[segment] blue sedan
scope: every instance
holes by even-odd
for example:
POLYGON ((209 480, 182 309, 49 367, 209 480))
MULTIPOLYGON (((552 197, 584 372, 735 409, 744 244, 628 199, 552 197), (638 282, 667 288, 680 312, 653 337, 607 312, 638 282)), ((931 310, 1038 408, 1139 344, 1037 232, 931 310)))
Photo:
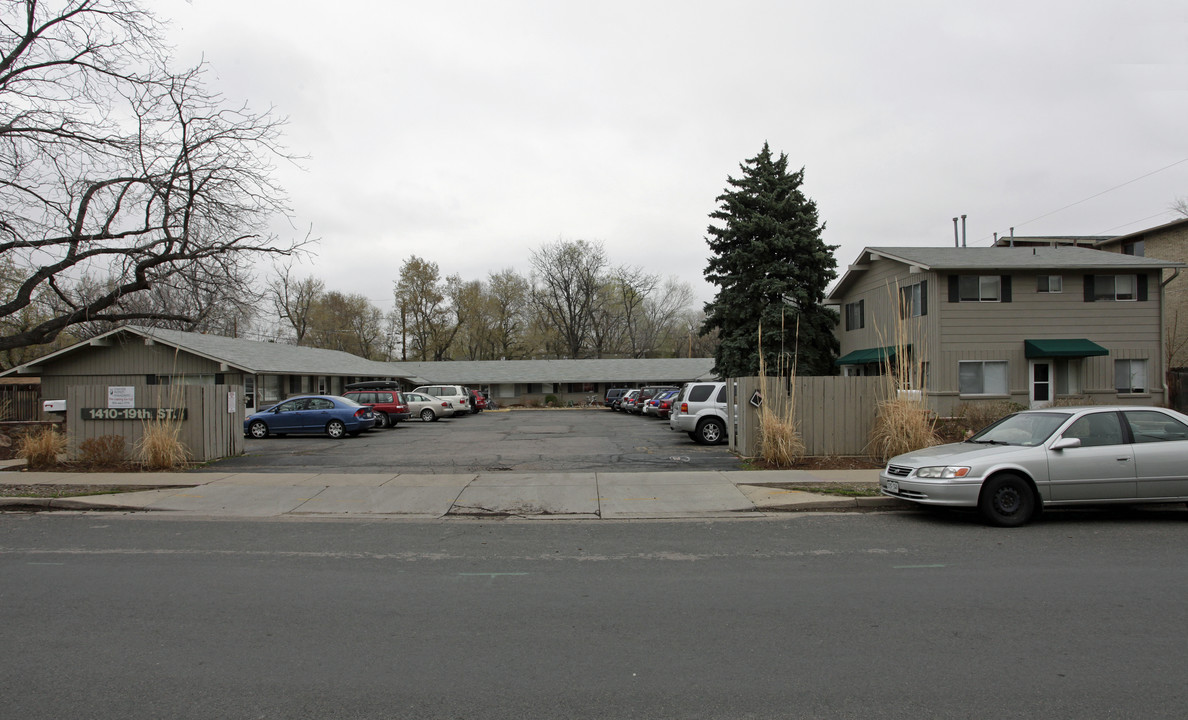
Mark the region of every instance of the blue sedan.
POLYGON ((248 438, 262 439, 272 435, 282 436, 288 434, 326 434, 332 438, 340 438, 346 435, 356 436, 374 425, 376 419, 371 409, 346 398, 338 396, 317 395, 291 398, 247 417, 244 422, 244 433, 248 438))

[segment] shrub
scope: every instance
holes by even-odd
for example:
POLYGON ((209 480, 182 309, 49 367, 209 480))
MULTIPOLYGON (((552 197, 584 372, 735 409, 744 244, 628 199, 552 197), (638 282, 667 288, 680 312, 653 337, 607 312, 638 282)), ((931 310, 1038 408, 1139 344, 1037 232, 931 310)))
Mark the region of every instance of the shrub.
POLYGON ((179 439, 181 427, 180 422, 164 420, 146 422, 144 426, 144 434, 136 446, 137 459, 149 470, 167 470, 174 469, 185 464, 189 457, 189 453, 179 439))
POLYGON ((885 401, 880 403, 871 431, 868 444, 870 454, 884 462, 894 456, 937 444, 935 417, 925 404, 918 399, 906 396, 885 401))
POLYGON ((17 444, 17 457, 24 459, 30 469, 42 469, 55 466, 58 461, 58 455, 66 451, 67 441, 65 435, 61 433, 54 427, 44 427, 39 430, 27 433, 21 436, 17 444))
POLYGON ((80 446, 80 460, 89 467, 116 467, 124 464, 126 460, 125 438, 117 435, 105 435, 82 442, 80 446))
POLYGON ((547 394, 544 399, 544 402, 547 407, 556 407, 559 401, 556 395, 552 394, 547 394))
POLYGON ((1007 415, 1026 409, 1023 405, 1007 400, 997 400, 993 401, 973 402, 964 402, 955 407, 954 414, 958 428, 967 433, 975 433, 1007 415))
POLYGON ((806 448, 790 412, 779 414, 770 410, 766 405, 759 410, 760 437, 758 450, 761 457, 766 461, 778 467, 789 467, 804 458, 806 448))

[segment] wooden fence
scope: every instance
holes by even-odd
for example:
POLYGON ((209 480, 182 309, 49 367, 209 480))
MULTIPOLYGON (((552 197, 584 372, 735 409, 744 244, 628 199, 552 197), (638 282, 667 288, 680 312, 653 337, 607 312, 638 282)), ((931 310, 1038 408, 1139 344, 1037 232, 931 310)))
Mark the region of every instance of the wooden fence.
POLYGON ((104 436, 123 436, 129 455, 143 437, 146 425, 154 419, 172 416, 180 423, 179 439, 189 452, 191 460, 201 462, 244 453, 243 422, 246 415, 243 386, 180 385, 156 386, 132 385, 131 401, 109 403, 109 387, 105 385, 70 386, 67 391, 67 422, 68 454, 76 456, 83 441, 104 436), (112 404, 133 406, 111 408, 112 404))
POLYGON ((17 421, 35 421, 43 419, 40 406, 40 390, 36 388, 1 386, 0 391, 0 420, 17 421))
POLYGON ((806 447, 806 455, 867 455, 866 447, 878 404, 885 390, 885 379, 878 377, 856 377, 827 376, 823 377, 798 377, 794 379, 794 393, 790 394, 787 379, 767 379, 765 384, 757 377, 738 378, 727 381, 732 391, 728 393, 729 436, 731 449, 746 458, 758 455, 759 431, 759 411, 752 402, 757 392, 763 404, 775 409, 791 401, 795 421, 806 447))

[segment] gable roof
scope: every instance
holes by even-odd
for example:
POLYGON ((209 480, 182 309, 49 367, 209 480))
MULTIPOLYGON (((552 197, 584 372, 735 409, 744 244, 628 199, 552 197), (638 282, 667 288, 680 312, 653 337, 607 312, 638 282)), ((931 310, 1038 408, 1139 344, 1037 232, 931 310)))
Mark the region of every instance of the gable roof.
POLYGON ((867 261, 882 258, 893 260, 922 271, 968 271, 991 272, 1024 270, 1095 271, 1115 270, 1132 272, 1186 266, 1181 262, 1160 260, 1155 258, 1132 256, 1083 247, 1058 246, 1054 247, 872 247, 864 248, 854 264, 850 266, 828 296, 832 301, 840 298, 857 277, 868 268, 867 261))
POLYGON ((1105 238, 1096 243, 1095 247, 1111 245, 1131 241, 1152 235, 1156 235, 1166 231, 1175 229, 1188 224, 1188 217, 1182 218, 1157 226, 1137 231, 1122 235, 1105 238))
POLYGON ((617 382, 656 382, 713 379, 714 358, 610 359, 410 362, 387 362, 370 360, 341 351, 248 340, 215 335, 133 326, 124 326, 3 372, 0 376, 37 374, 40 368, 65 355, 80 352, 93 345, 106 345, 134 338, 147 342, 160 343, 250 374, 284 374, 400 378, 415 384, 459 384, 617 382))

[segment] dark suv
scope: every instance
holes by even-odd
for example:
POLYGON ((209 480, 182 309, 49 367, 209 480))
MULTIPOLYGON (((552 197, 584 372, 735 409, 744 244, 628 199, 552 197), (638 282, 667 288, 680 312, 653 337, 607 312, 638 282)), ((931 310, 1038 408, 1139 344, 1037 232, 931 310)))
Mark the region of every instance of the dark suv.
POLYGON ((396 383, 363 382, 348 385, 342 396, 361 404, 371 407, 375 416, 375 428, 383 428, 393 426, 402 420, 408 419, 411 415, 408 407, 400 393, 396 383))
POLYGON ((630 388, 608 388, 604 398, 604 406, 612 409, 612 410, 616 409, 622 397, 630 388))

